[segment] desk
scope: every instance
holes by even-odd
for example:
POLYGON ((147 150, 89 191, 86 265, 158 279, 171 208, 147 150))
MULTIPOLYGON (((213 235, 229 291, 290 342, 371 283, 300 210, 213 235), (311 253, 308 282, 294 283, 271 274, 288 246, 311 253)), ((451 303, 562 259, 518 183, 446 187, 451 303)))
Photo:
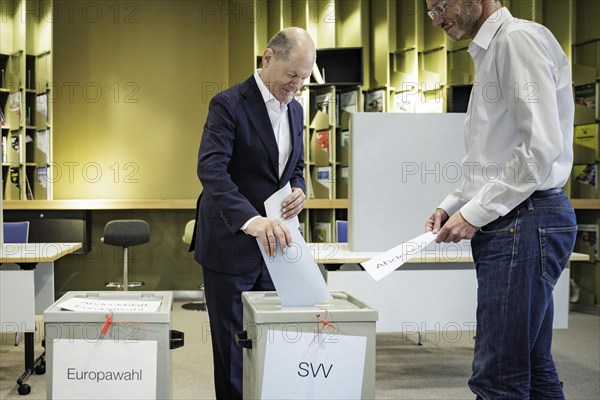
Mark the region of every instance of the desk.
POLYGON ((24 381, 34 372, 45 373, 44 353, 36 361, 34 354, 35 315, 54 302, 54 296, 53 263, 60 258, 81 248, 81 243, 27 243, 23 244, 3 244, 0 253, 0 264, 9 263, 19 265, 20 270, 0 270, 0 332, 24 332, 25 360, 25 371, 17 381, 19 385, 19 394, 28 394, 31 389, 24 381))
MULTIPOLYGON (((395 332, 418 333, 433 331, 438 339, 445 335, 451 340, 454 331, 471 331, 475 329, 476 294, 477 284, 473 260, 470 252, 426 252, 412 258, 409 262, 380 281, 376 281, 365 271, 326 270, 325 274, 329 290, 339 290, 348 292, 378 310, 377 332, 395 332)), ((313 253, 316 262, 322 265, 353 263, 360 263, 373 257, 378 252, 351 252, 346 243, 310 243, 309 247, 313 253)), ((554 289, 555 309, 554 328, 568 328, 570 270, 566 268, 554 289)), ((588 259, 586 254, 573 253, 569 261, 584 261, 588 259)))

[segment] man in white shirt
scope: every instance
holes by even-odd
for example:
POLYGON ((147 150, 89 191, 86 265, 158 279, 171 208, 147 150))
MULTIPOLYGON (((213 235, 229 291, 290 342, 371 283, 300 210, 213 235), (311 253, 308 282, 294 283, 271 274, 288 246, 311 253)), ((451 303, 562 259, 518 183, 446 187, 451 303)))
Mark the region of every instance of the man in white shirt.
POLYGON ((573 248, 577 229, 574 211, 562 188, 570 174, 573 159, 572 144, 574 105, 568 59, 550 31, 539 24, 514 18, 497 0, 427 0, 428 14, 436 27, 441 27, 452 40, 473 39, 469 46, 476 72, 464 128, 466 153, 463 163, 464 179, 459 188, 445 198, 426 223, 426 229, 437 234, 437 242, 457 242, 463 239, 470 239, 477 272, 478 286, 477 331, 470 389, 481 399, 509 398, 514 399, 564 399, 563 393, 551 353, 553 307, 552 292, 573 248))

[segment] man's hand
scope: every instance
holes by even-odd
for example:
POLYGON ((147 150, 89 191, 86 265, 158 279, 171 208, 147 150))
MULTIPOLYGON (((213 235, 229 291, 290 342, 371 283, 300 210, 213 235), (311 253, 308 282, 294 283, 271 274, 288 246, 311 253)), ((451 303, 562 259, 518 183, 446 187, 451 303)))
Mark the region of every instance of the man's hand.
POLYGON ((260 239, 267 255, 272 256, 277 256, 277 242, 280 246, 283 253, 286 249, 292 242, 292 238, 288 228, 282 221, 276 218, 259 217, 253 220, 246 229, 246 232, 251 235, 260 239))
MULTIPOLYGON (((474 235, 478 228, 472 225, 464 219, 459 210, 453 214, 439 230, 436 240, 437 243, 446 242, 452 242, 457 243, 461 240, 466 239, 471 239, 474 235)), ((435 230, 433 230, 434 234, 435 230)))
POLYGON ((449 218, 449 217, 446 211, 438 207, 434 212, 429 218, 426 223, 426 232, 438 233, 440 229, 449 218))
POLYGON ((299 188, 293 188, 291 193, 283 202, 282 211, 282 215, 284 219, 288 220, 298 215, 302 211, 306 197, 303 191, 299 188))

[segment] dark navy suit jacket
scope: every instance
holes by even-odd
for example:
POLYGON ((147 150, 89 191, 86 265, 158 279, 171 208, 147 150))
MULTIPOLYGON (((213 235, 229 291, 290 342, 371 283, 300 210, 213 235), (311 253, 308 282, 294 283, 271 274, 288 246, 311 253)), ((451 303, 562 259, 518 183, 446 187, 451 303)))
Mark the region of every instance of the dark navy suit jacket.
POLYGON ((279 178, 278 149, 274 133, 265 104, 254 77, 255 76, 216 95, 210 102, 208 115, 200 145, 198 161, 198 176, 204 188, 198 201, 195 236, 191 244, 195 251, 195 259, 206 269, 234 275, 240 275, 260 272, 262 257, 255 238, 239 230, 247 220, 256 215, 265 216, 264 201, 288 182, 306 192, 303 174, 304 165, 303 134, 303 109, 297 101, 292 100, 288 105, 291 140, 291 153, 281 179, 279 178))

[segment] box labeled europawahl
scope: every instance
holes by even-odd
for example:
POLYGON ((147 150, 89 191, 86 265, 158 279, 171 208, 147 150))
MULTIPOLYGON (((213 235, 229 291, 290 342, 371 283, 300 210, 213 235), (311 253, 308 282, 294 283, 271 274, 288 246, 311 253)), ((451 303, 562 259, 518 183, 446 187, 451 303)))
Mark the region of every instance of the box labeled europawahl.
POLYGON ((598 171, 599 163, 590 164, 573 165, 570 180, 571 189, 570 194, 571 198, 577 199, 594 198, 599 198, 598 183, 598 171))
POLYGON ((583 125, 575 126, 574 135, 574 144, 573 148, 574 152, 574 164, 594 163, 600 159, 600 139, 598 133, 598 124, 589 124, 583 125))
POLYGON ((44 311, 47 374, 47 399, 66 399, 171 399, 171 364, 170 351, 172 344, 170 326, 172 302, 172 292, 69 292, 44 311))
POLYGON ((576 241, 574 251, 580 253, 586 254, 590 257, 590 261, 593 262, 598 259, 599 239, 599 224, 579 224, 578 227, 576 241))
POLYGON ((375 399, 375 326, 378 312, 351 295, 341 292, 333 292, 331 301, 311 307, 283 307, 276 292, 244 292, 242 296, 244 332, 238 334, 238 344, 243 348, 243 386, 245 399, 329 399, 333 398, 354 399, 375 399))

